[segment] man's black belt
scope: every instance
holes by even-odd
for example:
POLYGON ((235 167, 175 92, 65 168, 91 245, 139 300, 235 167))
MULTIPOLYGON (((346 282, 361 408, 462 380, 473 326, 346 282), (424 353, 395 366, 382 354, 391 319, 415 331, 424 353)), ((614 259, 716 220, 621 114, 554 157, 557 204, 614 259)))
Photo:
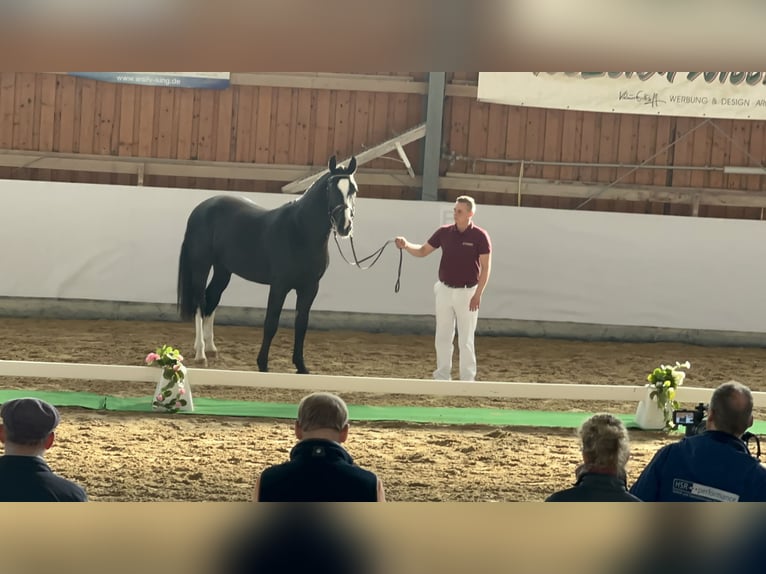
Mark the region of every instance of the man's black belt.
POLYGON ((478 284, 477 283, 467 284, 463 284, 455 285, 444 282, 441 282, 448 287, 453 288, 459 289, 466 288, 470 288, 474 287, 478 284))

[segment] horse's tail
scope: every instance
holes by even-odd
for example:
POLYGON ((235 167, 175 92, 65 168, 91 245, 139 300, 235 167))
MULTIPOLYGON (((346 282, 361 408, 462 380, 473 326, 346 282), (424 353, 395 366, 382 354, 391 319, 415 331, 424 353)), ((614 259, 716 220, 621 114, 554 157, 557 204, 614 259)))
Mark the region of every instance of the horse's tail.
POLYGON ((191 268, 189 258, 189 238, 187 234, 182 244, 179 259, 179 265, 177 289, 177 308, 183 320, 192 320, 196 314, 198 308, 202 306, 203 301, 199 300, 204 296, 204 284, 201 297, 199 291, 195 287, 195 283, 193 279, 193 271, 191 268))

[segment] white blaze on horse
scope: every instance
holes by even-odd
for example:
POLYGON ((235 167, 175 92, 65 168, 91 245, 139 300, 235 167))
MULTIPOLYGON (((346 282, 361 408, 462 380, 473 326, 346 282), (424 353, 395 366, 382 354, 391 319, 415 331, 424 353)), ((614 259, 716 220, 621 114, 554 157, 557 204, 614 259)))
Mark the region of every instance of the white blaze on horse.
POLYGON ((304 341, 311 307, 318 291, 319 283, 329 264, 328 242, 331 230, 344 237, 352 235, 355 198, 358 190, 353 174, 356 170, 356 159, 352 158, 347 168, 338 167, 334 155, 328 163, 329 172, 323 175, 299 198, 275 209, 268 210, 249 200, 228 196, 216 196, 202 202, 190 213, 179 259, 177 302, 183 320, 195 320, 195 347, 197 361, 207 361, 207 354, 216 354, 213 332, 215 310, 233 274, 253 282, 270 285, 262 344, 257 359, 259 370, 267 371, 270 345, 278 327, 279 318, 288 292, 294 289, 296 293, 295 336, 292 360, 299 373, 308 373, 303 356, 304 341), (213 278, 206 284, 212 267, 213 278))

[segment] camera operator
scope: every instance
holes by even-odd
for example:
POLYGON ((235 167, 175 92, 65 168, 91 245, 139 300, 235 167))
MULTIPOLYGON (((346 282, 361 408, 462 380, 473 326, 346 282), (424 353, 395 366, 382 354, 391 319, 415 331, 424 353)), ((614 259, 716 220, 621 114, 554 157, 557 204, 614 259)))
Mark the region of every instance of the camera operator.
POLYGON ((722 501, 737 502, 766 501, 766 468, 751 456, 741 437, 752 424, 753 399, 749 388, 737 381, 730 381, 719 386, 714 392, 710 403, 706 431, 699 435, 687 437, 678 442, 660 449, 632 487, 629 492, 645 501, 672 502, 695 501, 722 501))

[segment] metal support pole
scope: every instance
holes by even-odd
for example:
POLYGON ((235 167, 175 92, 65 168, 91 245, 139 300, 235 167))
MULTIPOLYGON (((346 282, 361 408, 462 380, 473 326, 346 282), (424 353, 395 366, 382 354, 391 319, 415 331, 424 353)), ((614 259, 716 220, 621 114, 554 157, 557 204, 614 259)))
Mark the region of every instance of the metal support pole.
POLYGON ((446 72, 429 72, 426 118, 426 129, 423 158, 423 180, 421 196, 422 200, 434 201, 438 200, 438 188, 441 153, 444 104, 446 83, 446 72))

